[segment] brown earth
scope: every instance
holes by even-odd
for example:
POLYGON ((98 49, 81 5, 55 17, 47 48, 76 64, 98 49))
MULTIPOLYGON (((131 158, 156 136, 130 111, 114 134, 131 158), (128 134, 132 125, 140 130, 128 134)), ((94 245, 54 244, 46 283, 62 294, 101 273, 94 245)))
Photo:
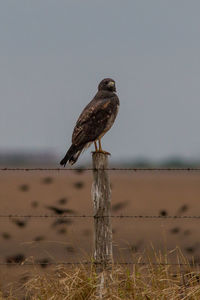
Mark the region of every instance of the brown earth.
MULTIPOLYGON (((59 224, 59 219, 52 217, 42 217, 24 218, 23 215, 52 215, 62 216, 62 210, 66 210, 63 214, 74 215, 93 215, 91 195, 92 176, 90 170, 79 173, 73 171, 59 172, 36 172, 9 172, 0 172, 0 198, 1 204, 0 215, 18 215, 22 217, 0 217, 0 263, 25 261, 38 263, 45 262, 77 262, 90 260, 92 256, 93 234, 93 218, 78 218, 62 219, 68 223, 59 224)), ((110 171, 110 175, 112 190, 112 215, 143 215, 147 216, 156 215, 200 215, 200 173, 190 172, 154 172, 110 171)), ((200 246, 199 239, 200 229, 199 225, 200 219, 147 219, 125 218, 112 218, 114 254, 114 260, 131 261, 138 251, 140 253, 151 244, 157 249, 164 249, 171 250, 178 246, 189 259, 193 256, 196 262, 200 262, 200 246)), ((0 281, 2 287, 8 286, 10 282, 16 281, 20 286, 38 267, 21 266, 15 267, 7 267, 1 266, 0 281)), ((47 269, 40 267, 43 271, 47 269)))

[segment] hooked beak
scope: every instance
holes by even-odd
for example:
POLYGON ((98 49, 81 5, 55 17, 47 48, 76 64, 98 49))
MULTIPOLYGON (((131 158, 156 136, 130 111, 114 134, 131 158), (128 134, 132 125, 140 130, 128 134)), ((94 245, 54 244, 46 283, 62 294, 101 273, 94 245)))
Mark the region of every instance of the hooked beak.
POLYGON ((116 93, 115 82, 114 81, 110 81, 109 80, 108 87, 112 88, 116 93))
POLYGON ((108 86, 111 87, 115 86, 115 85, 114 81, 109 81, 108 86))

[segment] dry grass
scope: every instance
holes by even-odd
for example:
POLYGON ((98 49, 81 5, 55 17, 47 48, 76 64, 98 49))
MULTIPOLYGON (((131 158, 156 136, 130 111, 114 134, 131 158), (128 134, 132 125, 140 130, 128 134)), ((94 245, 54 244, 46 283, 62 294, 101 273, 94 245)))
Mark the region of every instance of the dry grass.
MULTIPOLYGON (((104 299, 110 300, 112 299, 143 300, 158 299, 175 300, 183 299, 192 300, 200 300, 200 273, 184 258, 179 250, 172 253, 177 255, 177 266, 165 265, 170 262, 168 255, 156 254, 154 250, 154 257, 150 256, 146 257, 149 263, 145 265, 136 264, 131 267, 123 267, 119 265, 115 265, 107 277, 106 282, 106 286, 104 290, 104 299), (185 266, 181 266, 184 262, 185 266)), ((38 300, 80 300, 99 299, 95 292, 98 285, 98 277, 93 266, 87 268, 83 266, 79 267, 75 267, 71 269, 60 266, 54 270, 53 274, 39 275, 29 281, 25 287, 27 295, 27 299, 38 300)), ((139 257, 138 262, 139 264, 145 257, 139 257)))
MULTIPOLYGON (((191 264, 187 260, 177 248, 168 255, 164 255, 155 251, 148 255, 144 254, 137 258, 137 264, 129 266, 114 265, 112 269, 107 274, 105 278, 106 282, 103 299, 106 300, 116 300, 120 299, 133 300, 185 300, 200 300, 200 272, 195 265, 191 264), (174 258, 176 255, 176 265, 170 265, 170 260, 173 256, 173 263, 175 263, 174 258), (140 263, 145 260, 148 262, 145 266, 140 263)), ((84 266, 67 268, 64 266, 59 266, 53 270, 45 273, 45 275, 38 274, 28 281, 24 286, 24 299, 39 300, 88 300, 99 299, 96 293, 98 286, 98 277, 95 271, 94 264, 89 267, 84 266)), ((17 300, 22 299, 11 296, 4 298, 0 294, 0 300, 17 300)))
MULTIPOLYGON (((168 299, 172 300, 185 299, 200 299, 200 289, 199 278, 196 273, 190 272, 177 272, 173 274, 170 271, 168 266, 152 266, 151 265, 144 267, 135 267, 131 270, 118 266, 113 269, 109 277, 109 283, 104 292, 104 299, 132 299, 136 300, 151 299, 168 299)), ((38 276, 30 281, 26 284, 27 294, 33 300, 62 300, 80 300, 99 299, 95 295, 97 284, 97 276, 93 270, 87 270, 83 268, 76 268, 72 271, 66 270, 60 267, 53 276, 38 276)))

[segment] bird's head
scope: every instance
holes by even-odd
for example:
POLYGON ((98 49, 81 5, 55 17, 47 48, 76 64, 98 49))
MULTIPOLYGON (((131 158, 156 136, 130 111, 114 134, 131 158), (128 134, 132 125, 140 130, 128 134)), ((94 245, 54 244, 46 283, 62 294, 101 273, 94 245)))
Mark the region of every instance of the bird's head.
POLYGON ((99 84, 98 89, 99 91, 103 90, 108 91, 116 92, 116 90, 115 81, 113 79, 109 78, 106 78, 102 80, 99 84))

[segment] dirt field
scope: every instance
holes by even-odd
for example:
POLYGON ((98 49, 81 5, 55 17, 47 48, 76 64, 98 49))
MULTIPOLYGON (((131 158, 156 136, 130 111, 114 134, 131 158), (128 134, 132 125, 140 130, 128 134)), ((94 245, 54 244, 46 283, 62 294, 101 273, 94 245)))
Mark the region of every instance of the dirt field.
MULTIPOLYGON (((39 263, 43 262, 80 261, 90 260, 92 256, 93 234, 93 218, 82 218, 58 219, 54 217, 38 218, 0 218, 0 263, 25 261, 39 263)), ((79 173, 73 171, 65 172, 36 172, 0 172, 0 196, 1 204, 0 215, 52 215, 62 216, 62 214, 77 215, 92 215, 91 187, 92 177, 90 170, 79 173)), ((166 172, 158 172, 154 173, 123 171, 118 172, 110 171, 112 190, 112 215, 200 215, 200 173, 166 172)), ((193 256, 196 262, 200 262, 200 245, 199 241, 200 227, 200 219, 152 219, 112 218, 113 231, 114 257, 119 260, 130 261, 139 253, 152 244, 157 249, 171 250, 178 246, 189 259, 193 256)), ((1 286, 5 287, 11 282, 16 281, 20 284, 27 279, 34 269, 27 266, 21 267, 1 267, 0 278, 1 286)), ((47 270, 41 267, 41 270, 47 270)))

